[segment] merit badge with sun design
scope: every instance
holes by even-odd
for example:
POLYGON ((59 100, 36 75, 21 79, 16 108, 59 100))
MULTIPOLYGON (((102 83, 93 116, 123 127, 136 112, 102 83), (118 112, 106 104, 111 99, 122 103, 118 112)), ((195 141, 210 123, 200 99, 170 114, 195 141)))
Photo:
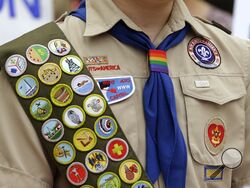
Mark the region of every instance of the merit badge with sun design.
POLYGON ((67 141, 59 141, 55 146, 53 150, 53 154, 55 159, 58 163, 66 165, 67 164, 69 164, 75 159, 76 153, 74 146, 69 142, 67 141))
POLYGON ((47 85, 51 85, 55 84, 60 80, 62 73, 61 69, 60 68, 57 64, 53 63, 47 63, 43 65, 39 68, 38 72, 38 76, 41 81, 42 82, 47 85))
POLYGON ((78 162, 76 162, 72 163, 67 169, 67 173, 66 171, 68 181, 72 184, 77 186, 82 185, 85 183, 88 177, 88 172, 84 165, 82 163, 78 162))
POLYGON ((111 117, 109 116, 100 116, 96 121, 94 125, 95 133, 96 131, 97 136, 103 139, 109 139, 113 137, 117 132, 118 128, 116 121, 111 117))
POLYGON ((32 63, 38 65, 40 65, 44 63, 49 59, 50 53, 48 49, 44 46, 39 44, 35 44, 31 46, 27 49, 26 54, 27 59, 32 63))
POLYGON ((223 150, 225 141, 225 132, 226 134, 225 126, 224 122, 219 118, 213 118, 208 124, 205 130, 205 143, 208 150, 211 154, 216 155, 223 150))
POLYGON ((6 60, 5 67, 5 69, 8 75, 12 77, 17 77, 21 75, 26 71, 27 67, 27 63, 26 59, 23 56, 16 54, 11 56, 6 60))
POLYGON ((139 180, 142 174, 142 169, 140 165, 137 161, 130 159, 125 161, 120 165, 119 169, 119 173, 120 177, 125 183, 132 184, 139 180))
POLYGON ((112 172, 107 172, 103 174, 98 178, 97 185, 98 188, 120 188, 121 186, 121 181, 119 177, 115 174, 112 172))
POLYGON ((128 145, 126 141, 120 138, 113 138, 115 139, 111 139, 108 143, 106 147, 106 151, 110 159, 114 161, 120 161, 124 159, 128 155, 129 149, 128 145))
POLYGON ((41 97, 39 97, 32 101, 31 105, 30 106, 30 113, 34 119, 41 121, 43 121, 49 118, 52 113, 53 108, 51 103, 48 99, 41 97))

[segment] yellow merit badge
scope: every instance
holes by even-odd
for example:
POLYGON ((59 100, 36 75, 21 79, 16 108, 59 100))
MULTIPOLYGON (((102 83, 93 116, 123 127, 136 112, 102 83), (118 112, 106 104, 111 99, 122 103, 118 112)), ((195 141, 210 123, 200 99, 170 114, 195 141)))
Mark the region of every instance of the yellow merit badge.
POLYGON ((97 138, 95 134, 91 129, 87 128, 81 128, 76 131, 73 137, 73 142, 76 148, 81 151, 88 151, 94 148, 97 142, 97 138))
POLYGON ((56 106, 63 107, 68 105, 72 102, 73 98, 73 92, 72 90, 68 85, 64 84, 59 84, 55 86, 54 86, 51 91, 50 96, 52 101, 56 106))
POLYGON ((45 64, 39 68, 38 72, 38 76, 41 81, 42 82, 47 85, 53 85, 57 83, 60 79, 62 74, 62 72, 60 68, 57 64, 53 63, 47 63, 45 64))
POLYGON ((61 141, 57 143, 54 148, 53 153, 55 159, 58 163, 66 165, 67 164, 69 164, 75 159, 76 153, 74 146, 69 142, 67 141, 61 141))
POLYGON ((85 98, 85 99, 83 103, 83 106, 86 113, 91 116, 96 117, 100 116, 101 115, 106 111, 106 100, 100 95, 96 94, 92 94, 85 98))
POLYGON ((16 91, 19 96, 26 99, 29 99, 33 97, 37 94, 39 89, 39 85, 38 81, 34 76, 30 75, 25 75, 23 76, 17 80, 16 85, 16 91))
POLYGON ((120 177, 125 183, 132 184, 139 180, 142 174, 142 170, 140 165, 137 161, 133 160, 129 159, 131 160, 127 160, 122 163, 119 168, 119 173, 120 177))

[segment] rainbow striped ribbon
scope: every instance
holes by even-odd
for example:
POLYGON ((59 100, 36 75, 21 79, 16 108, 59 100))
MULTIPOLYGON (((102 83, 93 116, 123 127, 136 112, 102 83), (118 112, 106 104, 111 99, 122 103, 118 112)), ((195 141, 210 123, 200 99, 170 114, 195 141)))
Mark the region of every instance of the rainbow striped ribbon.
POLYGON ((162 72, 168 74, 167 56, 167 55, 166 51, 160 50, 151 50, 153 49, 149 50, 149 58, 150 68, 151 72, 162 72))

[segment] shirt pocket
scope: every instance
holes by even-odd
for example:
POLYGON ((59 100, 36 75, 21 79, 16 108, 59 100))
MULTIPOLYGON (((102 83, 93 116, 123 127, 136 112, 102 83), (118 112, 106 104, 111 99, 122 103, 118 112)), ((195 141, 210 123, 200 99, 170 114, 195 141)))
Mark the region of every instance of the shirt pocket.
POLYGON ((203 76, 186 76, 180 78, 182 90, 184 95, 187 123, 188 144, 190 149, 191 155, 196 162, 206 165, 222 165, 221 157, 224 151, 229 148, 234 148, 239 150, 243 154, 245 142, 245 101, 246 89, 242 77, 218 76, 206 75, 208 76, 201 75, 203 76), (220 134, 216 137, 215 132, 217 128, 220 134))

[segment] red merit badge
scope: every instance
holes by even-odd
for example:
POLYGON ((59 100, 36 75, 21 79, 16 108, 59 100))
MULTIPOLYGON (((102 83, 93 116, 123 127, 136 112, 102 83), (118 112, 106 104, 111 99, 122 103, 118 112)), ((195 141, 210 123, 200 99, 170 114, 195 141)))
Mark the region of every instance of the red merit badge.
POLYGON ((224 148, 225 134, 225 127, 224 123, 221 119, 217 118, 216 118, 212 120, 208 123, 205 133, 205 143, 208 150, 211 154, 216 155, 224 148))
POLYGON ((111 139, 108 143, 106 149, 106 151, 110 159, 114 161, 120 161, 124 159, 124 157, 125 159, 129 151, 129 149, 128 144, 123 139, 117 138, 113 138, 115 139, 111 139))
POLYGON ((67 177, 70 183, 77 186, 81 185, 85 183, 88 177, 88 172, 82 163, 76 162, 72 163, 67 169, 67 177))

